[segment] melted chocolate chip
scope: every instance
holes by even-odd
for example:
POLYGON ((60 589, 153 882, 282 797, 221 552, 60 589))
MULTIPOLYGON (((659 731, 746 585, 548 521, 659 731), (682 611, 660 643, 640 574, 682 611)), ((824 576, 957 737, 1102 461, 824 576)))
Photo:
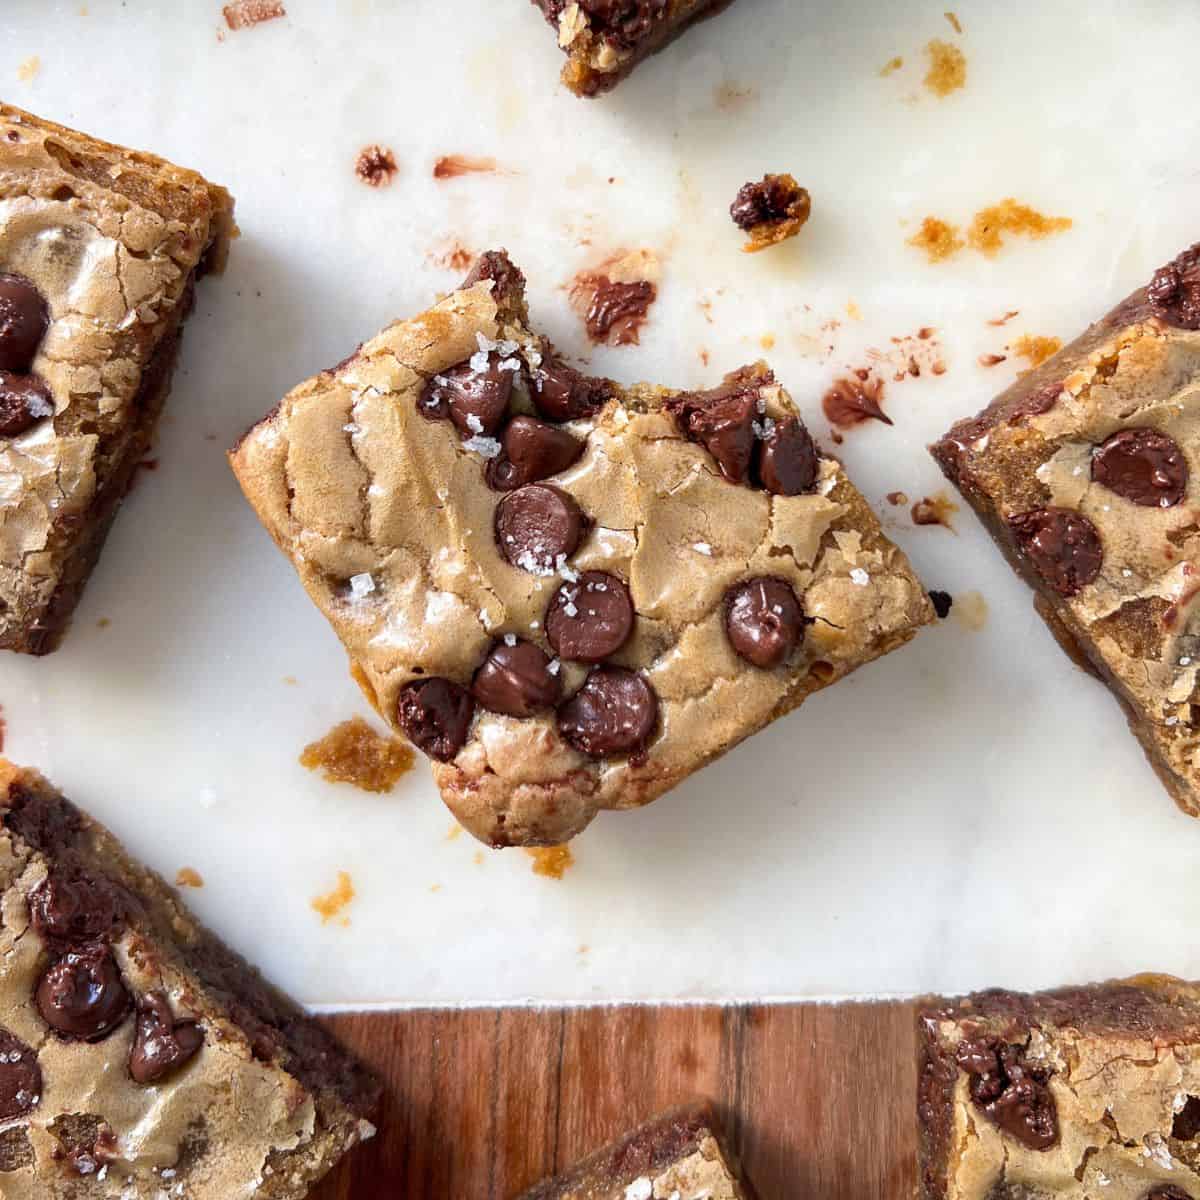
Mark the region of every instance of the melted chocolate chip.
POLYGON ((580 689, 559 709, 558 724, 561 735, 572 747, 593 758, 619 754, 636 754, 642 752, 654 734, 658 721, 658 698, 652 686, 639 674, 621 668, 603 667, 591 672, 580 689))
POLYGON ((767 174, 760 182, 749 182, 741 187, 730 209, 731 218, 738 227, 747 231, 758 225, 808 216, 810 200, 807 190, 801 187, 789 176, 767 174))
POLYGON ((96 942, 69 951, 45 972, 36 988, 35 1001, 41 1016, 54 1031, 64 1038, 88 1041, 102 1040, 120 1025, 130 1010, 130 997, 111 952, 105 944, 96 942))
POLYGON ((199 1051, 204 1041, 203 1031, 197 1022, 189 1020, 176 1020, 172 1015, 167 998, 161 993, 150 993, 138 1002, 134 1043, 131 1049, 128 1064, 129 1072, 134 1081, 143 1085, 156 1083, 185 1064, 199 1051))
POLYGON ((106 936, 118 921, 119 905, 116 890, 110 880, 80 871, 55 869, 29 895, 29 906, 33 927, 44 939, 70 943, 88 942, 106 936))
POLYGON ((486 474, 489 485, 497 491, 510 491, 559 473, 574 463, 583 452, 584 443, 565 430, 530 416, 521 415, 513 418, 505 429, 501 440, 502 454, 489 462, 486 474))
POLYGON ((448 761, 454 758, 465 743, 474 711, 474 704, 468 690, 440 676, 408 683, 401 691, 398 707, 398 722, 411 741, 429 756, 440 761, 448 761))
POLYGON ((562 584, 552 599, 545 618, 546 636, 561 659, 596 664, 617 652, 629 638, 634 625, 634 608, 627 585, 616 576, 600 571, 587 571, 575 581, 562 584))
POLYGON ((561 695, 561 676, 557 669, 551 671, 551 660, 539 647, 527 641, 520 640, 511 645, 504 642, 496 643, 476 673, 472 685, 472 695, 485 708, 491 711, 516 717, 529 717, 539 710, 556 706, 561 695))
POLYGON ((33 1109, 40 1099, 42 1088, 42 1076, 36 1053, 28 1045, 0 1026, 0 1122, 6 1122, 25 1115, 33 1109))
POLYGON ((585 376, 573 368, 557 360, 549 360, 532 372, 533 402, 541 415, 551 421, 562 422, 584 418, 593 415, 610 399, 612 393, 609 381, 585 376))
POLYGON ((1171 1136, 1181 1140, 1194 1140, 1200 1132, 1200 1097, 1193 1095, 1188 1095, 1182 1109, 1176 1113, 1173 1120, 1171 1136))
POLYGON ((935 612, 939 619, 945 619, 948 615, 953 604, 953 598, 949 593, 937 590, 930 590, 929 596, 935 612))
POLYGON ((1133 428, 1123 430, 1106 439, 1094 452, 1092 463, 1092 479, 1139 506, 1167 508, 1178 504, 1185 495, 1189 477, 1187 462, 1177 443, 1170 436, 1148 428, 1133 428))
MULTIPOLYGON (((626 49, 632 49, 651 32, 657 23, 663 20, 667 11, 667 0, 579 0, 579 7, 589 17, 593 30, 607 41, 626 49)), ((570 0, 534 0, 554 25, 570 0)))
POLYGON ((480 256, 461 285, 460 289, 467 289, 482 281, 492 281, 492 295, 498 304, 514 303, 520 299, 524 292, 525 280, 523 273, 511 261, 504 251, 488 251, 480 256))
POLYGON ((1172 325, 1191 330, 1200 330, 1200 242, 1183 252, 1172 262, 1157 271, 1147 289, 1147 298, 1155 315, 1172 325))
POLYGON ((430 419, 449 417, 464 437, 493 436, 501 426, 507 413, 516 371, 500 368, 501 358, 494 353, 489 354, 486 370, 476 370, 469 361, 457 365, 436 376, 425 385, 418 403, 419 411, 430 419))
POLYGON ((49 312, 46 303, 33 283, 20 276, 0 272, 0 371, 27 373, 49 326, 49 312))
POLYGON ((16 374, 0 369, 0 437, 12 438, 23 433, 40 420, 53 415, 54 407, 52 396, 46 384, 38 376, 16 374))
POLYGON ((818 463, 818 454, 813 440, 802 422, 796 416, 774 421, 770 433, 762 440, 758 461, 758 476, 763 487, 773 494, 789 496, 811 492, 816 486, 818 463))
POLYGON ((1142 1200, 1192 1200, 1191 1196, 1181 1188, 1170 1184, 1159 1184, 1150 1189, 1142 1200))
POLYGON ((1058 507, 1047 507, 1028 511, 1010 518, 1009 523, 1021 551, 1028 557, 1043 580, 1061 596, 1070 598, 1096 579, 1103 561, 1103 548, 1099 533, 1088 518, 1074 510, 1058 507))
POLYGON ((716 461, 723 476, 732 483, 743 483, 748 477, 756 443, 754 427, 758 417, 759 387, 735 382, 706 392, 690 393, 678 398, 672 403, 678 422, 686 436, 704 446, 716 461))
POLYGON ((788 658, 802 639, 804 622, 803 609, 792 588, 785 580, 775 577, 760 577, 737 584, 727 592, 725 602, 725 628, 732 647, 741 658, 762 669, 771 669, 779 666, 788 658))
POLYGON ((1049 1149, 1058 1142, 1059 1132, 1055 1100, 1048 1086, 1049 1069, 1027 1063, 1023 1046, 1001 1042, 998 1038, 986 1037, 959 1043, 956 1053, 956 1062, 969 1077, 969 1090, 973 1103, 1000 1129, 1031 1149, 1041 1151, 1049 1149))
POLYGON ((552 574, 561 560, 570 556, 578 546, 585 528, 584 515, 572 497, 553 485, 540 483, 527 485, 505 496, 497 506, 494 526, 496 542, 504 558, 514 566, 535 574, 552 574))
POLYGON ((585 325, 592 342, 624 345, 638 342, 638 331, 657 295, 657 288, 649 281, 617 282, 603 275, 592 278, 593 295, 585 316, 585 325))

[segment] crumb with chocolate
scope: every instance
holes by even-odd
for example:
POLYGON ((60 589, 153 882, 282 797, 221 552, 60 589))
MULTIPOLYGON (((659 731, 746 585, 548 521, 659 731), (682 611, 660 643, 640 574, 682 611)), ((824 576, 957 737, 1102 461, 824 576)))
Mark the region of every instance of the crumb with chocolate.
POLYGON ((812 214, 810 193, 789 174, 767 174, 759 182, 748 182, 741 187, 730 209, 730 215, 735 225, 750 236, 742 248, 749 253, 758 252, 796 236, 812 214))
POLYGON ((390 185, 398 171, 398 166, 393 151, 388 147, 378 144, 371 144, 363 148, 358 154, 355 164, 355 174, 364 183, 373 188, 382 188, 390 185))

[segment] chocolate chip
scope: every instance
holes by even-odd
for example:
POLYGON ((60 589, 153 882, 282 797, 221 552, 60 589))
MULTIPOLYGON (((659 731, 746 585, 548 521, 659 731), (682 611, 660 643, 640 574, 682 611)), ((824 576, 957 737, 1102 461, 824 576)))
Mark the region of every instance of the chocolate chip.
POLYGON ((1178 504, 1185 495, 1189 477, 1187 462, 1177 443, 1170 436, 1148 428, 1133 428, 1123 430, 1111 436, 1095 449, 1092 462, 1092 479, 1139 506, 1166 508, 1178 504))
POLYGON ((525 281, 523 273, 513 264, 504 251, 488 251, 480 256, 459 288, 467 289, 482 281, 492 281, 492 297, 498 304, 515 303, 523 296, 525 281))
POLYGON ((510 491, 559 473, 574 463, 583 451, 584 443, 565 430, 530 416, 521 415, 513 418, 505 429, 501 439, 502 453, 489 462, 486 475, 489 485, 497 491, 510 491))
POLYGON ((49 326, 49 312, 46 303, 33 283, 23 277, 0 272, 0 371, 23 373, 28 371, 49 326))
POLYGON ((612 391, 609 381, 585 376, 573 368, 557 360, 548 360, 532 372, 532 399, 540 414, 551 421, 562 422, 590 417, 611 399, 612 391))
POLYGON ((956 1062, 969 1077, 969 1091, 973 1102, 995 1125, 1030 1149, 1044 1151, 1058 1143, 1059 1133, 1056 1104, 1047 1084, 1051 1073, 1048 1068, 1032 1065, 1026 1060, 1024 1047, 1003 1042, 997 1038, 986 1037, 959 1043, 956 1053, 956 1062))
POLYGON ((766 576, 748 580, 734 586, 727 592, 725 600, 725 628, 732 647, 741 658, 762 669, 771 669, 779 666, 788 658, 802 639, 804 622, 803 610, 791 586, 782 578, 766 576))
POLYGON ((1182 1109, 1176 1113, 1173 1120, 1171 1136, 1181 1140, 1194 1140, 1200 1132, 1200 1096, 1188 1095, 1182 1109))
POLYGON ((796 416, 773 421, 770 431, 762 440, 759 452, 758 475, 763 487, 773 494, 788 496, 811 492, 816 486, 818 462, 818 454, 813 440, 802 422, 796 416))
MULTIPOLYGON (((605 40, 628 50, 633 48, 653 31, 654 27, 666 16, 668 0, 579 0, 579 7, 589 16, 594 32, 605 40)), ((535 1, 555 24, 568 0, 537 0, 535 1)))
POLYGON ((505 496, 497 506, 494 525, 496 542, 505 559, 518 568, 536 574, 552 574, 560 560, 570 556, 579 545, 585 526, 583 513, 572 497, 553 485, 540 483, 527 485, 505 496))
POLYGON ((748 182, 740 188, 730 210, 731 218, 738 227, 747 231, 758 225, 793 219, 807 219, 811 204, 809 193, 790 176, 767 174, 760 182, 748 182))
POLYGON ((1147 289, 1147 296, 1155 315, 1176 326, 1191 330, 1200 330, 1200 242, 1183 252, 1172 262, 1157 271, 1147 289))
POLYGON ((1099 533, 1089 519, 1076 511, 1059 507, 1046 507, 1019 514, 1010 518, 1009 523, 1021 551, 1028 557, 1043 580, 1061 596, 1071 597, 1092 582, 1099 574, 1103 557, 1103 548, 1099 533))
POLYGON ((32 926, 45 939, 73 943, 93 941, 108 934, 117 922, 119 910, 117 891, 109 880, 83 872, 58 868, 53 871, 28 895, 32 926))
POLYGON ((51 416, 54 412, 53 398, 46 384, 38 376, 16 374, 0 369, 0 437, 15 437, 26 431, 42 418, 51 416))
POLYGON ((601 571, 590 571, 582 573, 576 581, 563 583, 552 598, 545 620, 546 636, 560 658, 578 662, 597 663, 612 655, 626 643, 634 627, 634 607, 626 584, 616 576, 601 571))
POLYGON ((189 1020, 175 1020, 166 997, 161 991, 143 996, 138 1003, 134 1043, 128 1061, 129 1072, 135 1082, 145 1085, 157 1082, 188 1062, 200 1049, 204 1041, 203 1031, 197 1022, 189 1020))
POLYGON ((96 942, 69 951, 45 972, 37 986, 35 997, 38 1010, 48 1025, 63 1038, 97 1042, 109 1035, 127 1016, 130 1006, 130 997, 111 952, 105 944, 96 942))
POLYGON ((0 1122, 6 1122, 25 1115, 33 1109, 40 1099, 42 1088, 42 1076, 36 1053, 28 1045, 0 1026, 0 1122))
POLYGON ((938 619, 945 619, 948 615, 953 604, 953 598, 949 593, 937 590, 932 590, 928 593, 938 619))
POLYGON ((459 364, 436 376, 424 386, 418 404, 420 412, 429 418, 442 418, 448 416, 464 437, 483 436, 491 437, 499 430, 507 413, 516 371, 500 367, 502 360, 495 352, 487 355, 487 369, 479 370, 472 365, 474 359, 459 364))
POLYGON ((559 709, 558 724, 561 735, 572 747, 593 758, 619 754, 637 754, 644 750, 655 731, 658 721, 658 698, 652 686, 638 673, 615 667, 601 667, 591 672, 580 689, 559 709))
POLYGON ((472 694, 479 703, 491 711, 516 717, 529 717, 539 709, 552 708, 557 704, 561 694, 561 676, 557 669, 551 671, 551 660, 539 647, 527 641, 519 640, 511 644, 503 642, 495 644, 476 673, 472 685, 472 694))
POLYGON ((605 276, 594 276, 590 278, 593 294, 585 316, 585 326, 591 340, 599 344, 621 345, 638 343, 638 329, 646 318, 650 307, 657 298, 657 290, 654 284, 643 280, 632 282, 616 282, 605 276))
POLYGON ((411 741, 430 757, 443 761, 452 760, 465 743, 474 711, 474 704, 467 690, 444 678, 434 677, 407 684, 401 691, 398 707, 398 722, 411 741))
POLYGON ((1168 1184, 1159 1184, 1149 1190, 1142 1200, 1192 1200, 1191 1196, 1184 1190, 1174 1185, 1168 1184))
POLYGON ((680 427, 687 437, 703 445, 715 459, 723 476, 733 483, 742 483, 748 477, 756 441, 754 428, 758 415, 759 388, 735 383, 723 385, 710 391, 686 394, 672 402, 680 427))

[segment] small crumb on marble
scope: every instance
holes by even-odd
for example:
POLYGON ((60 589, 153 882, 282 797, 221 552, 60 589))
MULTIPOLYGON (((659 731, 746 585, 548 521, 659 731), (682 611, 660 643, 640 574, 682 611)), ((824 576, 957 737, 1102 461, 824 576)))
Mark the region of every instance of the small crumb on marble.
POLYGON ((535 875, 561 880, 567 870, 574 865, 575 859, 568 845, 547 847, 526 848, 526 852, 533 860, 532 870, 535 875))
POLYGON ((951 26, 957 34, 962 35, 964 31, 961 21, 957 14, 952 11, 947 11, 943 14, 951 26))
POLYGON ((887 494, 886 499, 889 504, 895 507, 903 506, 908 504, 908 498, 907 494, 901 491, 894 491, 887 494))
POLYGON ((41 61, 39 56, 35 55, 25 60, 18 66, 17 73, 17 79, 22 82, 31 82, 37 75, 41 67, 41 61))
MULTIPOLYGON (((312 899, 311 906, 321 917, 323 925, 341 915, 345 909, 355 898, 356 894, 350 875, 342 869, 337 872, 337 882, 335 888, 329 892, 318 896, 312 899)), ((342 918, 342 924, 349 924, 348 919, 342 918)))
POLYGON ((388 147, 378 144, 371 144, 364 147, 358 154, 355 164, 355 174, 362 182, 373 188, 389 187, 399 169, 393 151, 388 147))
POLYGON ((287 15, 284 4, 276 0, 235 0, 235 2, 226 4, 222 11, 229 30, 237 30, 251 27, 270 20, 281 18, 287 15))
POLYGON ((958 507, 944 490, 931 496, 924 497, 913 504, 911 511, 911 517, 914 524, 921 526, 939 525, 953 531, 951 516, 958 511, 958 507))
POLYGON ((1004 234, 1019 235, 1038 240, 1072 229, 1073 219, 1065 217, 1049 217, 1009 196, 996 204, 983 209, 975 214, 968 232, 968 242, 971 248, 992 258, 1004 247, 1004 234))
POLYGON ((1020 373, 1025 374, 1041 365, 1059 351, 1063 344, 1061 338, 1030 335, 1023 335, 1008 345, 1007 349, 1015 356, 1026 359, 1029 363, 1029 369, 1020 373))
POLYGON ((894 73, 902 68, 904 64, 904 59, 899 56, 895 56, 883 65, 878 72, 881 77, 886 77, 894 73))
POLYGON ((111 624, 111 619, 107 617, 102 617, 97 620, 96 625, 97 629, 103 629, 108 628, 111 624))
POLYGON ((185 866, 179 869, 176 875, 175 882, 175 887, 203 888, 204 884, 202 876, 193 867, 185 866))
POLYGON ((951 258, 964 248, 966 244, 957 225, 938 217, 928 216, 923 219, 920 230, 909 239, 907 244, 923 251, 929 262, 936 263, 951 258))
POLYGON ((956 620, 966 629, 972 632, 981 632, 986 625, 988 616, 987 602, 979 591, 972 590, 960 594, 954 601, 953 614, 956 620))
POLYGON ((939 619, 946 619, 953 605, 953 598, 949 593, 938 590, 930 590, 929 594, 930 600, 939 619))
POLYGON ((967 80, 967 58, 958 47, 939 39, 933 39, 926 45, 926 52, 929 56, 930 66, 924 80, 925 87, 939 97, 944 98, 952 93, 965 87, 967 80))
POLYGON ((361 717, 355 717, 338 725, 322 738, 306 746, 299 759, 300 764, 310 770, 319 770, 328 782, 349 783, 365 791, 376 793, 388 792, 413 765, 414 757, 411 747, 400 739, 381 735, 361 717))

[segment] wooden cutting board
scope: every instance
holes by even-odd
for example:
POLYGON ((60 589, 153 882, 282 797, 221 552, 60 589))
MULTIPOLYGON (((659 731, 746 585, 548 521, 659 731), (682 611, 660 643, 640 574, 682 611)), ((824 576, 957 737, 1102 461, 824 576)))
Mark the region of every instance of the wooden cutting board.
POLYGON ((340 1015, 328 1019, 329 1028, 385 1075, 387 1094, 378 1137, 356 1152, 314 1195, 316 1200, 508 1200, 543 1177, 553 1174, 663 1108, 692 1097, 712 1097, 722 1107, 730 1140, 764 1200, 908 1200, 915 1188, 915 1058, 912 1004, 893 1002, 846 1005, 733 1006, 446 1010, 340 1015))

